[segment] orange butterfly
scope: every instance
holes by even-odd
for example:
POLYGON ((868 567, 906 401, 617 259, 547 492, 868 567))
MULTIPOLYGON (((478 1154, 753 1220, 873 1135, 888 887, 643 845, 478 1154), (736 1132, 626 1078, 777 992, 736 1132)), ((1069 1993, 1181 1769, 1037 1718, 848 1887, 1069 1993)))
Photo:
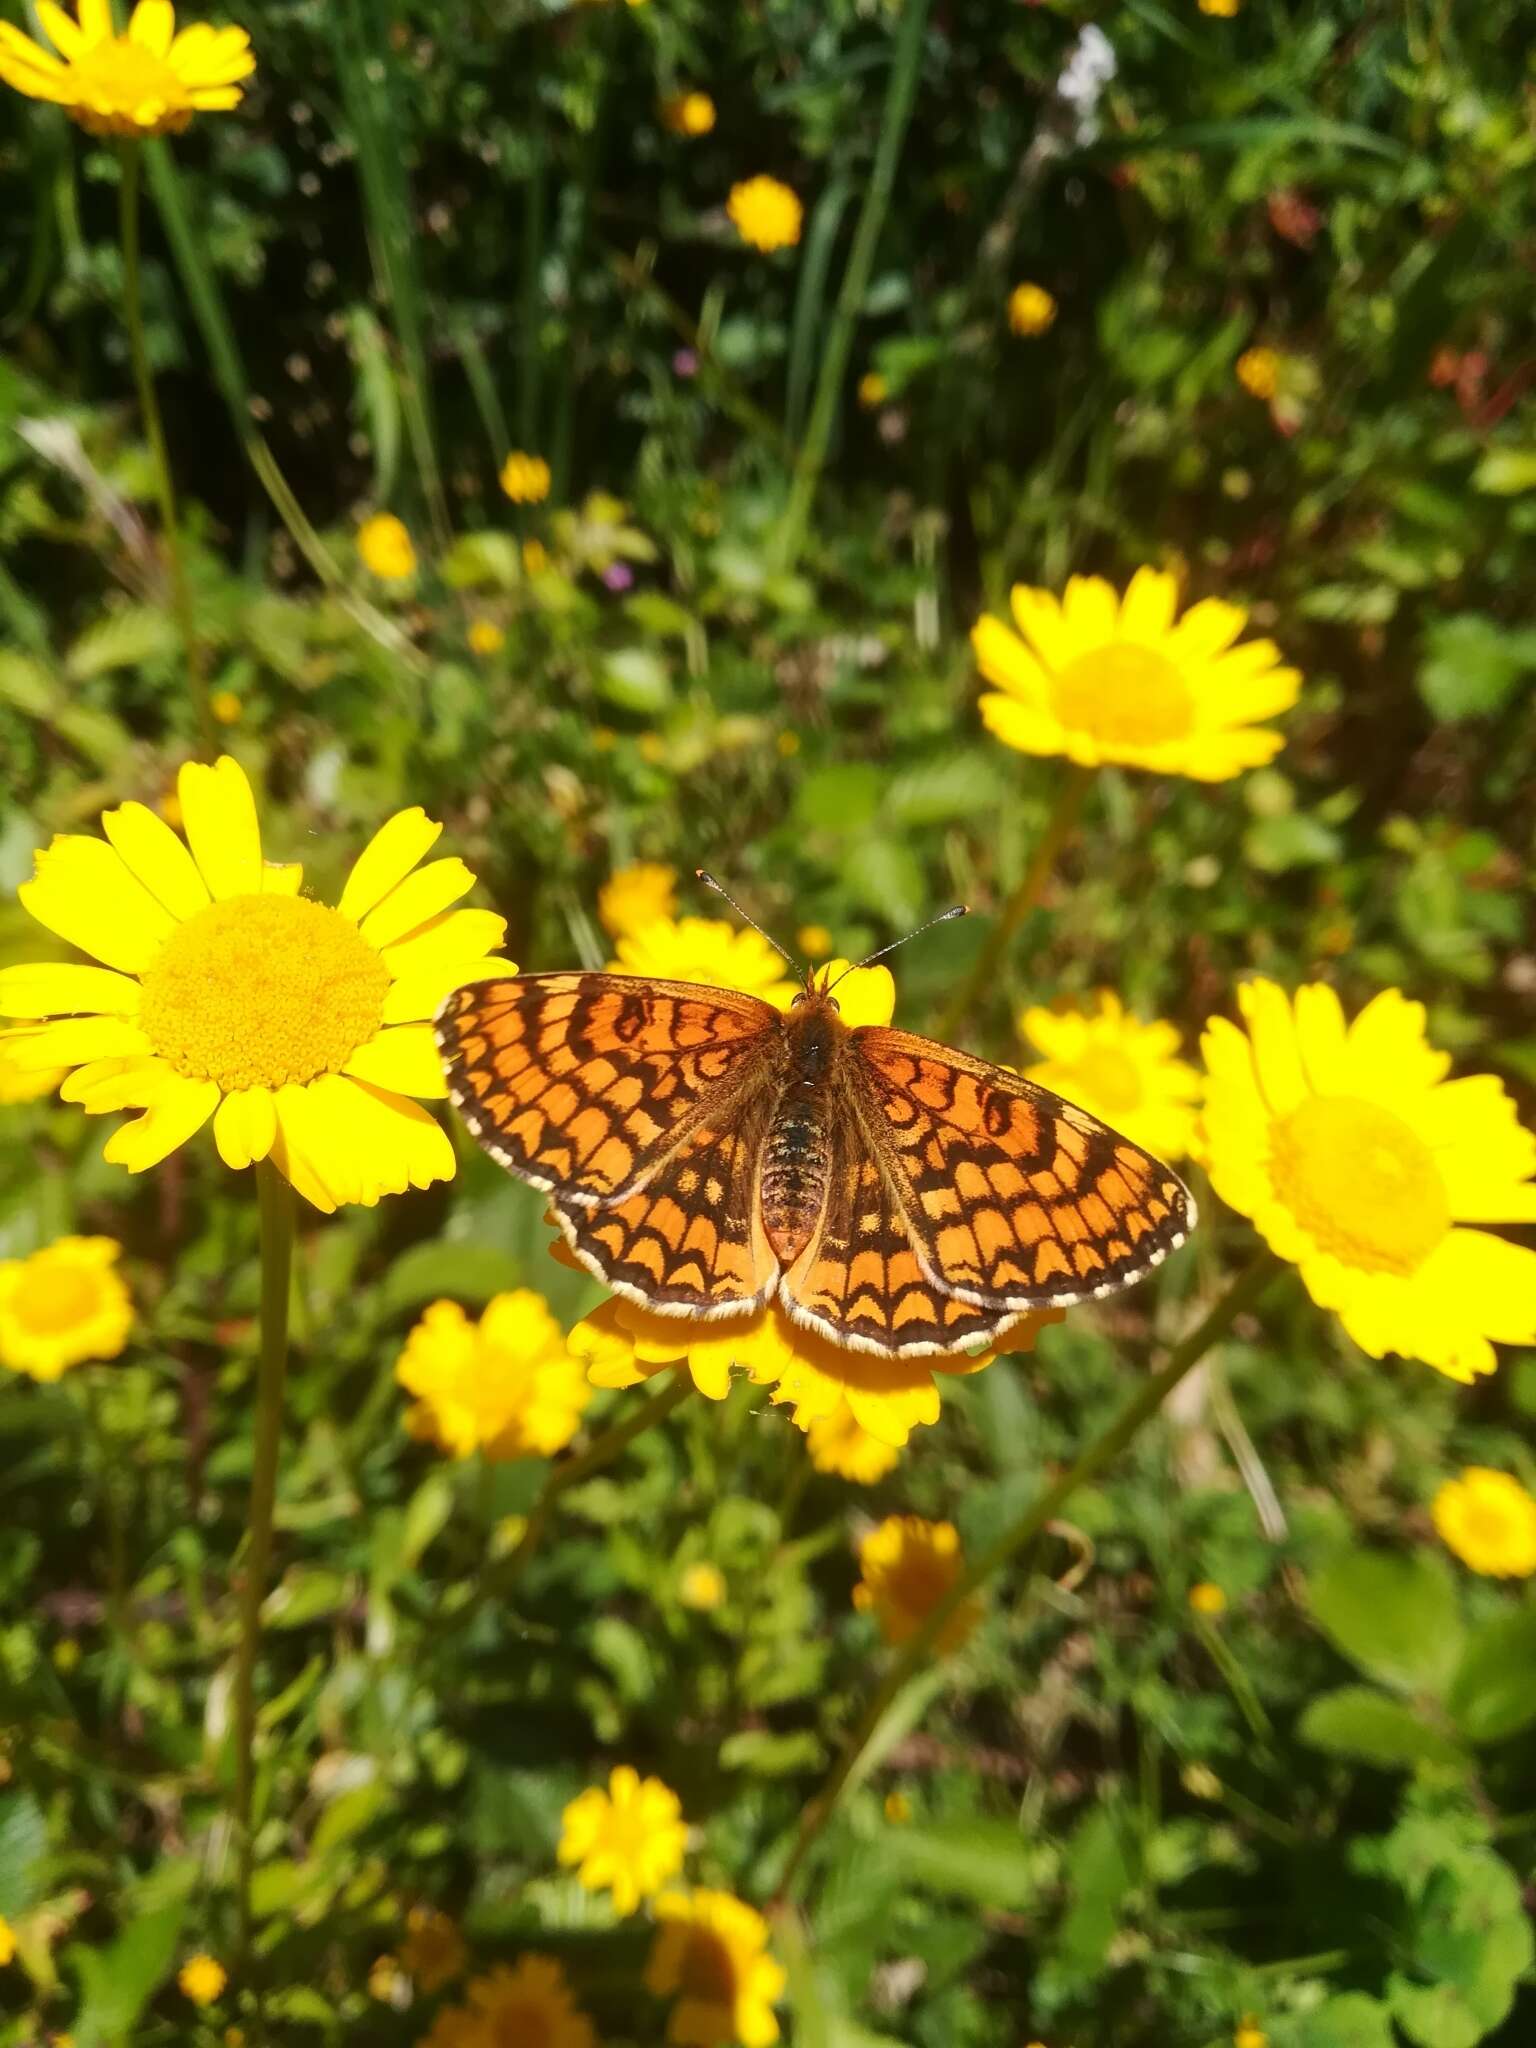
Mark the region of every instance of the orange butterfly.
POLYGON ((967 1054, 893 1028, 844 1025, 834 996, 810 971, 788 1014, 751 995, 686 983, 598 972, 529 974, 475 983, 450 995, 435 1020, 453 1099, 479 1143, 504 1167, 546 1193, 576 1258, 609 1288, 659 1314, 707 1319, 748 1314, 776 1296, 791 1318, 844 1347, 891 1356, 925 1356, 996 1338, 1027 1313, 1104 1296, 1139 1281, 1188 1237, 1196 1205, 1170 1170, 1088 1114, 1028 1080, 967 1054))

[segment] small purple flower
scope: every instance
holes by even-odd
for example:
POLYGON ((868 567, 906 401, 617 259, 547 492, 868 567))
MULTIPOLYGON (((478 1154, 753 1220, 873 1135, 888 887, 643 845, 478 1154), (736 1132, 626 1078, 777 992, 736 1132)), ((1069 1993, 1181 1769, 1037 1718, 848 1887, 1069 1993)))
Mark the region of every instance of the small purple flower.
POLYGON ((629 589, 634 584, 634 575, 632 569, 623 561, 614 561, 602 573, 602 581, 609 590, 616 593, 629 589))
POLYGON ((672 359, 672 367, 676 376, 683 379, 691 378, 696 375, 698 368, 698 358, 696 352, 687 348, 682 348, 676 351, 672 359))

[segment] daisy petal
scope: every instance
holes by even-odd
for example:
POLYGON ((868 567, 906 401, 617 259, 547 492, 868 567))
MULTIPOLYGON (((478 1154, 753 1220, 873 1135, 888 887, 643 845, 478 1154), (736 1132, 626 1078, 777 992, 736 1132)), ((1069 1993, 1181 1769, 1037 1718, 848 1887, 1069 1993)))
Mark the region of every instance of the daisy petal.
POLYGON ((439 968, 406 974, 392 984, 385 996, 382 1007, 382 1022, 387 1025, 429 1021, 449 994, 458 988, 482 980, 503 978, 516 972, 514 964, 500 957, 486 956, 461 963, 452 960, 439 968))
POLYGON ((1108 644, 1120 638, 1119 602, 1113 586, 1098 576, 1073 576, 1068 579, 1063 596, 1062 609, 1067 629, 1084 652, 1096 644, 1108 644))
POLYGON ((422 1022, 402 1025, 382 1031, 355 1052, 342 1069, 349 1076, 402 1095, 420 1098, 443 1098, 448 1092, 442 1063, 430 1024, 422 1022))
POLYGON ((361 922, 359 928, 364 938, 380 949, 400 941, 448 909, 473 887, 475 878, 463 861, 455 857, 431 862, 403 879, 361 922))
POLYGON ((323 1213, 334 1213, 339 1201, 321 1176, 315 1163, 316 1139, 309 1112, 309 1088, 295 1084, 283 1087, 276 1094, 274 1103, 277 1131, 270 1157, 298 1193, 323 1213))
POLYGON ((239 1170, 267 1157, 276 1139, 277 1127, 274 1099, 268 1089, 255 1088, 228 1094, 219 1104, 214 1121, 214 1139, 221 1157, 230 1168, 239 1170))
POLYGON ((0 969, 0 1016, 37 1019, 83 1014, 136 1015, 141 987, 136 980, 104 968, 66 963, 49 963, 0 969))
POLYGON ((318 1170, 337 1200, 373 1206, 384 1193, 401 1193, 409 1186, 421 1187, 452 1177, 457 1165, 450 1141, 432 1116, 414 1103, 361 1082, 332 1074, 309 1086, 309 1122, 318 1170))
POLYGON ((168 1063, 156 1057, 138 1055, 103 1058, 87 1063, 68 1076, 60 1088, 60 1100, 78 1104, 88 1114, 103 1114, 129 1107, 142 1107, 154 1100, 174 1074, 168 1063))
POLYGON ((302 884, 303 872, 302 863, 283 863, 263 862, 260 892, 270 895, 294 896, 298 894, 302 884))
POLYGON ((1241 607, 1210 597, 1191 606, 1174 628, 1169 652, 1184 660, 1211 659, 1225 652, 1239 636, 1247 622, 1247 614, 1241 607))
POLYGON ((1379 992, 1355 1018, 1348 1032, 1347 1047, 1352 1086, 1364 1097, 1396 1107, 1405 1095, 1415 1095, 1442 1082, 1450 1067, 1450 1057, 1427 1043, 1425 1006, 1407 999, 1395 988, 1379 992))
POLYGON ((1321 1094, 1339 1094, 1347 1091, 1346 1031, 1342 1007, 1335 991, 1325 984, 1306 984, 1297 991, 1295 999, 1296 1035, 1311 1091, 1321 1094))
POLYGON ((80 28, 87 44, 92 45, 113 37, 114 29, 111 11, 111 0, 79 0, 77 11, 80 28))
POLYGON ((137 1025, 122 1017, 109 1015, 66 1018, 6 1034, 7 1055, 17 1068, 27 1072, 78 1065, 99 1058, 151 1053, 151 1043, 137 1025))
POLYGON ((142 1115, 113 1132, 103 1149, 103 1157, 110 1163, 121 1165, 131 1172, 141 1172, 157 1164, 193 1136, 213 1113, 221 1095, 216 1081, 195 1082, 180 1076, 169 1076, 142 1115))
POLYGON ((1296 1108, 1308 1092, 1302 1069, 1291 1005, 1278 985, 1259 979, 1242 984, 1238 991, 1239 1006, 1248 1025, 1257 1080, 1271 1112, 1282 1117, 1296 1108))
POLYGON ((130 871, 175 919, 182 920, 210 904, 209 892, 185 844, 162 818, 139 802, 129 802, 102 815, 102 826, 107 838, 130 871))
POLYGON ((1156 644, 1167 633, 1173 622, 1177 607, 1178 585, 1174 575, 1143 566, 1135 572, 1122 600, 1120 620, 1120 636, 1127 640, 1156 644))
POLYGON ((973 653, 983 676, 1009 695, 1038 710, 1044 710, 1049 702, 1049 680, 1039 661, 1019 637, 998 619, 987 614, 978 621, 971 634, 973 653))
POLYGON ((337 907, 346 915, 359 922, 416 867, 440 835, 443 826, 427 817, 420 807, 412 807, 395 814, 377 832, 354 864, 337 907))
POLYGON ((87 46, 86 39, 77 23, 53 0, 36 0, 36 11, 39 23, 56 48, 66 60, 73 61, 87 46))
POLYGON ((1075 651, 1073 641, 1067 630, 1060 603, 1053 593, 1024 585, 1014 585, 1010 592, 1010 607, 1020 632, 1036 651, 1047 670, 1057 671, 1069 661, 1075 651))
POLYGON ((130 973, 146 970, 174 928, 173 918, 130 872, 116 851, 104 841, 80 835, 61 835, 35 856, 36 876, 17 891, 20 900, 31 915, 52 932, 111 967, 130 973))
MULTIPOLYGON (((488 955, 501 944, 505 933, 505 919, 491 911, 468 909, 448 912, 435 918, 399 942, 384 948, 383 957, 392 977, 413 976, 460 961, 488 955)), ((509 962, 504 971, 513 972, 509 962)))
POLYGON ((129 21, 128 39, 162 58, 170 51, 174 33, 174 10, 170 0, 139 0, 129 21))
POLYGON ((212 897, 220 901, 261 891, 262 863, 259 827, 252 789, 244 772, 233 758, 224 755, 212 766, 194 762, 185 763, 179 772, 178 789, 187 841, 212 897))
POLYGON ((1049 711, 1024 704, 1015 697, 989 694, 980 699, 980 713, 985 726, 1005 744, 1025 753, 1040 756, 1059 756, 1068 749, 1069 737, 1057 718, 1049 711))

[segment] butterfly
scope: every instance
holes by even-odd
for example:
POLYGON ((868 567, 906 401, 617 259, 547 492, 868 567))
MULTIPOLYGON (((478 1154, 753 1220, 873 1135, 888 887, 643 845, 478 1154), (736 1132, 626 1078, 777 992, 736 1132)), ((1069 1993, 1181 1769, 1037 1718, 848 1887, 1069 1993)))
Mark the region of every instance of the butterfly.
POLYGON ((811 972, 787 1013, 750 994, 668 980, 600 972, 548 972, 477 982, 449 995, 434 1024, 453 1100, 476 1139, 503 1167, 545 1193, 576 1259, 614 1292, 660 1315, 708 1319, 746 1315, 776 1298, 790 1318, 844 1348, 902 1358, 945 1353, 997 1338, 1027 1313, 1103 1297, 1139 1281, 1184 1241, 1196 1221, 1192 1197, 1167 1167, 1081 1109, 1011 1071, 897 1028, 844 1025, 834 993, 811 972))

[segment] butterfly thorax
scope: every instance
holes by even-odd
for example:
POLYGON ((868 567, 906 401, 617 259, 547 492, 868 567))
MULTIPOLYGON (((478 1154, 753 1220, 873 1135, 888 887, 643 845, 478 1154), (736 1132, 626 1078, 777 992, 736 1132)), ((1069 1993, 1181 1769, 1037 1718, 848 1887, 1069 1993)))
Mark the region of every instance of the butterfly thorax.
POLYGON ((786 1057, 780 1089, 764 1149, 761 1174, 762 1223, 775 1254, 786 1268, 793 1264, 808 1243, 824 1207, 831 1162, 830 1119, 832 1079, 846 1031, 831 1000, 813 991, 792 1009, 786 1025, 786 1057))

